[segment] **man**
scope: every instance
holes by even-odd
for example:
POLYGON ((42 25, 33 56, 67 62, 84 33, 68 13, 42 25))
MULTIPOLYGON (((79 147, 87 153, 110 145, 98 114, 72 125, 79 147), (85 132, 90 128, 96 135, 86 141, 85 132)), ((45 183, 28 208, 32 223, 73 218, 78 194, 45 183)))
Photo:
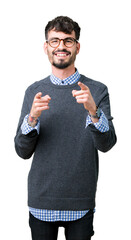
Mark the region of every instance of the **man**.
POLYGON ((110 112, 109 94, 106 86, 99 82, 90 79, 79 73, 75 66, 76 55, 79 53, 80 47, 79 39, 80 31, 79 25, 70 18, 61 16, 54 19, 48 23, 45 29, 46 42, 44 44, 44 51, 48 56, 52 69, 52 74, 44 79, 35 83, 28 87, 26 91, 15 140, 15 146, 17 154, 24 159, 30 158, 34 152, 34 154, 31 168, 28 179, 28 190, 29 222, 33 240, 57 240, 58 228, 62 225, 65 229, 65 236, 67 240, 90 240, 94 233, 93 228, 93 220, 98 174, 98 150, 106 152, 112 148, 116 142, 116 137, 110 112))

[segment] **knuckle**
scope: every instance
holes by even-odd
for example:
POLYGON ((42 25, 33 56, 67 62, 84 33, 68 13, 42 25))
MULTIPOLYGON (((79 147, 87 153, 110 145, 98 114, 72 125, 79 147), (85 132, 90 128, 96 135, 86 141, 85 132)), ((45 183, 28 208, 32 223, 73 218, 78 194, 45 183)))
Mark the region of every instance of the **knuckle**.
POLYGON ((46 96, 43 96, 42 99, 42 101, 46 101, 46 96))
POLYGON ((41 112, 41 108, 39 107, 37 107, 36 110, 37 112, 41 112))
POLYGON ((38 105, 38 103, 36 102, 34 102, 34 107, 37 107, 38 105))
POLYGON ((39 102, 38 101, 35 97, 34 102, 35 103, 39 102))

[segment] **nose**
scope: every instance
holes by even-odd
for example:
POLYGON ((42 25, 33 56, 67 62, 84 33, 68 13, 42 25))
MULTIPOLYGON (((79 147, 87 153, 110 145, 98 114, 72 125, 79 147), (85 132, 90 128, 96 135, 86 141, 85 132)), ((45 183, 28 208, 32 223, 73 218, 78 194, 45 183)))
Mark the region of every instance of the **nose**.
POLYGON ((65 47, 63 39, 61 39, 60 41, 60 45, 59 43, 58 48, 64 49, 62 48, 65 47))

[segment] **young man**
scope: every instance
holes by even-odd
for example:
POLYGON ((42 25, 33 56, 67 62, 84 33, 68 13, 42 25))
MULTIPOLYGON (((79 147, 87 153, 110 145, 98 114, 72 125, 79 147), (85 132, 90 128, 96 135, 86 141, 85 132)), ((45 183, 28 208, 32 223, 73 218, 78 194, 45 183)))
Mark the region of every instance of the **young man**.
POLYGON ((33 240, 56 240, 59 226, 65 227, 65 235, 67 240, 89 240, 94 233, 93 228, 93 218, 98 175, 98 150, 105 152, 111 149, 116 142, 116 137, 111 115, 110 110, 109 96, 107 88, 104 84, 90 79, 79 73, 75 66, 76 55, 79 53, 80 47, 79 39, 80 29, 79 25, 70 18, 61 16, 54 19, 48 23, 45 29, 46 42, 44 44, 44 51, 48 56, 52 69, 52 74, 44 79, 35 83, 28 87, 26 91, 15 140, 15 146, 17 154, 24 159, 30 158, 34 152, 34 154, 31 168, 28 179, 28 188, 29 222, 33 240))

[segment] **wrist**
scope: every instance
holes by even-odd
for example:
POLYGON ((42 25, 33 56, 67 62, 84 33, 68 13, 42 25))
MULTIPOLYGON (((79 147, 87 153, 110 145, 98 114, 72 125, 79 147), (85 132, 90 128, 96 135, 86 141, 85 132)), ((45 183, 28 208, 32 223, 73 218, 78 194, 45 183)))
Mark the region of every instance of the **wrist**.
POLYGON ((96 105, 96 110, 91 112, 90 110, 89 113, 89 114, 92 119, 99 119, 100 117, 101 112, 100 107, 99 109, 96 105))
POLYGON ((30 113, 27 121, 28 123, 31 127, 35 127, 37 125, 38 119, 37 117, 33 117, 30 113))
POLYGON ((30 112, 29 117, 29 121, 32 122, 37 120, 38 118, 39 117, 34 117, 30 112))
POLYGON ((95 116, 96 115, 97 107, 95 104, 94 108, 90 109, 89 112, 90 117, 91 116, 95 116))

